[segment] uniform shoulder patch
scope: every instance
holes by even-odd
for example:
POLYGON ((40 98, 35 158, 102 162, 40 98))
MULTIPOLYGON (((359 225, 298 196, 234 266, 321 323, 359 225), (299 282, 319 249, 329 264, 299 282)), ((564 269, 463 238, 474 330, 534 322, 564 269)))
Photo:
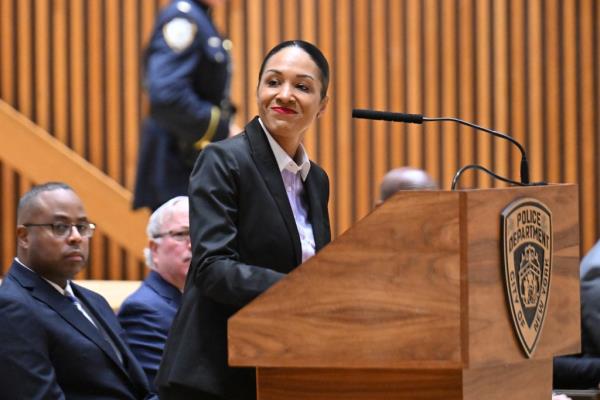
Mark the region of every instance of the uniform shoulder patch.
POLYGON ((181 52, 188 48, 192 43, 195 37, 197 30, 196 24, 185 18, 176 17, 163 26, 163 36, 168 46, 176 52, 181 52))

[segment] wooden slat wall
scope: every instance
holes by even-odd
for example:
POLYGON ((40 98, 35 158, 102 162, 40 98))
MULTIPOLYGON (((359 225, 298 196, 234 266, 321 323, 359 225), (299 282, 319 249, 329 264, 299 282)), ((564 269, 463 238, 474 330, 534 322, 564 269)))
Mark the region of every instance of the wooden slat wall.
MULTIPOLYGON (((139 63, 145 37, 149 36, 157 10, 168 1, 108 0, 0 0, 0 97, 126 188, 131 189, 134 181, 141 114, 144 106, 139 63)), ((90 265, 80 278, 109 279, 141 279, 146 272, 140 254, 129 254, 100 230, 92 241, 90 265)), ((5 270, 15 253, 14 229, 16 216, 15 212, 18 199, 34 183, 9 167, 0 161, 1 218, 0 223, 0 272, 5 270)))
MULTIPOLYGON (((422 166, 447 189, 456 170, 467 163, 480 163, 514 179, 518 179, 519 154, 508 145, 467 128, 446 123, 413 126, 352 120, 349 113, 353 107, 460 117, 511 134, 527 147, 533 181, 575 182, 580 185, 582 251, 587 251, 600 235, 600 170, 600 4, 593 0, 292 0, 231 0, 215 9, 215 21, 234 43, 232 96, 239 109, 237 122, 241 126, 256 113, 256 77, 263 54, 278 41, 298 37, 317 43, 331 62, 332 76, 329 109, 305 140, 310 153, 330 173, 332 228, 336 236, 369 212, 377 199, 379 182, 387 169, 402 165, 422 166)), ((169 0, 0 0, 0 97, 128 189, 133 188, 140 122, 148 107, 141 83, 140 58, 157 12, 169 0)), ((93 241, 92 261, 85 277, 113 279, 140 279, 144 272, 137 255, 128 254, 101 232, 93 241)), ((0 162, 0 260, 5 267, 14 254, 14 213, 17 199, 33 182, 0 162)), ((461 181, 462 187, 489 187, 501 185, 478 173, 468 172, 461 181)))

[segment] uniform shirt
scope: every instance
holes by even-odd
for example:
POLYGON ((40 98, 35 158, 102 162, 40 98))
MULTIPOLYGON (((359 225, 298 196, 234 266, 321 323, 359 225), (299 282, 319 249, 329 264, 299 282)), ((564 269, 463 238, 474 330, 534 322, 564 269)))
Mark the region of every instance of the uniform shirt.
POLYGON ((231 42, 221 37, 211 18, 208 7, 199 1, 173 0, 158 16, 144 56, 144 82, 150 99, 150 116, 143 121, 139 150, 133 208, 148 207, 154 210, 173 197, 187 194, 188 179, 199 151, 209 143, 227 138, 233 108, 229 100, 231 60, 230 54, 231 42))
POLYGON ((222 39, 211 19, 207 7, 194 1, 177 0, 173 2, 160 13, 145 55, 145 81, 150 100, 152 117, 158 124, 172 132, 180 141, 194 143, 202 138, 207 142, 194 144, 197 151, 211 141, 225 138, 228 133, 229 118, 232 110, 229 101, 231 60, 229 54, 230 42, 222 39))
POLYGON ((305 181, 310 169, 310 162, 302 143, 299 147, 294 160, 288 155, 271 135, 266 128, 261 120, 259 119, 261 125, 266 134, 268 141, 276 159, 283 181, 288 199, 293 213, 300 238, 302 251, 302 262, 304 262, 309 258, 315 254, 315 241, 311 223, 308 218, 308 207, 305 199, 303 181, 305 181))

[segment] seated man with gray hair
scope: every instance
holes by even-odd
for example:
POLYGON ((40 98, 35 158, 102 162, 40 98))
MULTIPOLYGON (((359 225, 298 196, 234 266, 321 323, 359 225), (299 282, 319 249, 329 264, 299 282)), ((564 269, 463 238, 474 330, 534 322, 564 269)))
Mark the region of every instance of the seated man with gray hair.
POLYGON ((189 202, 187 196, 178 196, 168 201, 158 208, 150 217, 147 228, 149 243, 144 252, 147 266, 152 270, 140 287, 124 301, 118 313, 118 319, 126 331, 128 344, 142 366, 152 387, 161 359, 168 333, 175 315, 181 304, 181 298, 191 258, 191 248, 189 232, 189 202))

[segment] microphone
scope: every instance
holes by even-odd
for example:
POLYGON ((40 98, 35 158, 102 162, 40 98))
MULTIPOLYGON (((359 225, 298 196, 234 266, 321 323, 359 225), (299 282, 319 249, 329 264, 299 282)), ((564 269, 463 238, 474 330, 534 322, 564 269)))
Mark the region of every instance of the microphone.
POLYGON ((521 155, 520 172, 521 184, 525 185, 529 185, 529 170, 528 163, 525 151, 522 145, 513 138, 503 133, 468 122, 458 118, 450 117, 425 117, 421 114, 412 114, 391 112, 379 111, 364 109, 352 109, 352 117, 356 118, 374 120, 381 120, 398 122, 422 124, 424 122, 436 121, 441 122, 446 121, 450 121, 462 124, 478 130, 486 132, 494 136, 507 140, 514 145, 520 150, 521 155))
POLYGON ((375 120, 381 120, 399 122, 422 124, 424 119, 423 115, 419 114, 411 114, 391 112, 379 111, 364 109, 352 109, 352 117, 357 118, 375 120))

